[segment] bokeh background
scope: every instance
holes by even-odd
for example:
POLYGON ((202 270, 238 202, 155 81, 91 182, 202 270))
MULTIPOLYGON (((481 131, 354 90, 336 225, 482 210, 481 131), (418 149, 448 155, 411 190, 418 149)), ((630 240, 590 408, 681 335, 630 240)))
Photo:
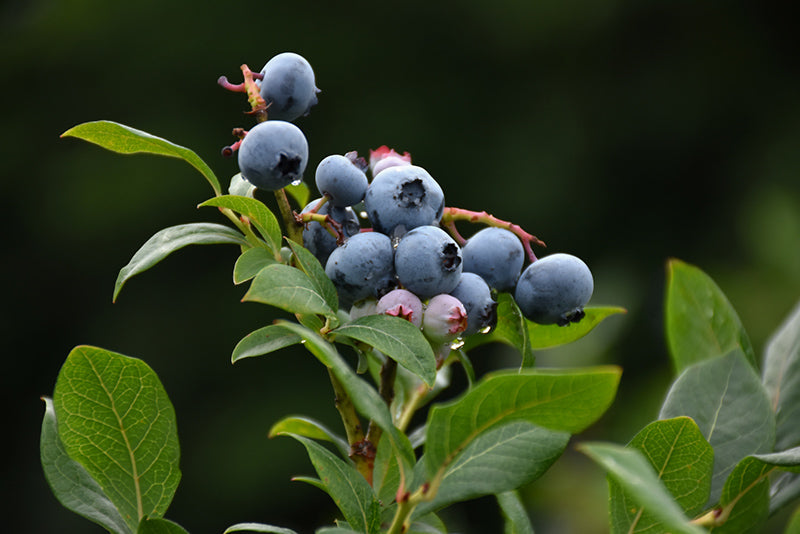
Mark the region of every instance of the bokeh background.
MULTIPOLYGON (((244 99, 215 85, 220 74, 238 81, 242 62, 258 69, 274 54, 289 50, 305 55, 315 67, 321 100, 310 115, 297 121, 311 143, 310 172, 325 155, 389 145, 410 153, 442 184, 448 205, 486 211, 517 223, 549 243, 546 252, 567 251, 582 257, 595 272, 594 303, 628 308, 571 347, 539 353, 539 365, 619 364, 625 369, 619 395, 609 414, 577 440, 604 439, 624 443, 655 416, 672 376, 663 336, 664 264, 673 256, 701 267, 717 281, 738 311, 757 350, 800 298, 800 69, 795 16, 774 2, 637 2, 613 0, 419 2, 278 2, 7 0, 0 7, 2 120, 3 330, 2 400, 4 405, 3 530, 32 533, 90 533, 102 530, 61 507, 50 493, 38 464, 38 437, 43 406, 38 397, 51 394, 60 365, 75 344, 92 344, 144 359, 158 372, 176 408, 181 441, 183 478, 168 516, 194 533, 216 533, 241 520, 267 522, 307 532, 332 521, 336 511, 325 493, 289 478, 314 473, 301 446, 289 439, 268 440, 267 428, 285 414, 303 413, 337 426, 327 374, 309 354, 291 350, 231 366, 230 351, 240 338, 278 316, 264 306, 239 302, 245 290, 231 283, 235 246, 187 248, 129 283, 115 305, 110 300, 117 272, 145 240, 162 227, 194 221, 225 222, 215 210, 195 208, 212 193, 202 177, 184 162, 150 156, 123 157, 59 134, 78 123, 104 118, 131 125, 195 150, 225 182, 238 169, 218 154, 235 126, 249 126, 244 99)), ((606 485, 600 470, 571 448, 546 476, 522 490, 537 533, 606 532, 606 485)), ((455 533, 491 533, 503 530, 493 500, 481 499, 443 513, 455 533)), ((480 372, 519 363, 513 351, 498 346, 479 349, 473 357, 480 372)))

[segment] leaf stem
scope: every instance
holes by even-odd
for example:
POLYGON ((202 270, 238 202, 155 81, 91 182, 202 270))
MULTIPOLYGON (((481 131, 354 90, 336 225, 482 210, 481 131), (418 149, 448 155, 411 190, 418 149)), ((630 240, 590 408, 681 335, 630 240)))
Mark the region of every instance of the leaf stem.
POLYGON ((348 394, 331 369, 328 369, 330 379, 335 395, 334 404, 342 419, 350 449, 349 456, 357 469, 371 485, 372 477, 374 465, 374 450, 366 440, 361 422, 354 405, 348 394))
POLYGON ((288 236, 288 238, 302 245, 302 232, 303 226, 295 218, 285 190, 282 188, 274 192, 286 229, 288 236))
MULTIPOLYGON (((388 406, 391 406, 395 393, 394 387, 397 373, 397 363, 394 359, 387 357, 380 370, 380 378, 379 393, 388 406)), ((382 430, 378 425, 371 421, 369 425, 366 440, 377 450, 378 445, 382 435, 382 430)))

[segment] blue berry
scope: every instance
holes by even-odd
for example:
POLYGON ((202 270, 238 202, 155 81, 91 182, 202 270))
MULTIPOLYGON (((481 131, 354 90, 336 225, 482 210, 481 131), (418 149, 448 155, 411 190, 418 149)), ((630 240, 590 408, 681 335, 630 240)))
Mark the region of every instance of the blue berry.
POLYGON ((368 186, 368 181, 364 172, 348 157, 341 155, 330 155, 323 159, 316 168, 315 180, 319 192, 329 198, 329 203, 338 207, 345 207, 352 206, 362 201, 368 186))
MULTIPOLYGON (((454 289, 460 280, 462 269, 462 259, 460 247, 444 230, 436 226, 419 226, 406 233, 397 244, 395 255, 395 267, 400 285, 424 299, 442 293, 448 293, 454 289)), ((391 168, 384 171, 381 175, 390 172, 391 168)))
POLYGON ((325 271, 335 286, 340 300, 340 307, 348 308, 358 301, 370 297, 378 298, 397 286, 393 264, 394 250, 390 239, 385 235, 374 232, 365 232, 353 235, 331 253, 326 264, 325 271))
POLYGON ((430 299, 423 315, 422 322, 423 334, 433 343, 439 345, 452 341, 461 335, 468 326, 468 317, 464 305, 456 298, 448 294, 439 294, 430 299))
POLYGON ((423 305, 419 297, 407 290, 403 289, 394 289, 386 294, 378 300, 376 308, 377 313, 390 315, 404 318, 419 328, 422 326, 423 314, 423 305))
POLYGON ((268 61, 261 71, 263 78, 260 84, 260 94, 268 106, 267 113, 270 120, 279 120, 292 121, 301 116, 307 115, 311 107, 318 103, 317 94, 319 90, 315 84, 315 76, 312 68, 306 59, 296 53, 286 52, 275 56, 268 61))
MULTIPOLYGON (((338 246, 336 237, 318 222, 312 221, 303 228, 303 244, 320 262, 324 266, 333 250, 338 246)), ((339 223, 344 237, 348 238, 360 232, 360 224, 357 216, 352 208, 341 208, 332 206, 327 202, 316 212, 321 215, 329 215, 335 222, 339 223)), ((307 204, 301 212, 306 213, 316 207, 321 199, 316 199, 307 204)))
POLYGON ((401 165, 387 168, 379 173, 368 187, 364 200, 365 209, 373 228, 377 231, 396 238, 414 228, 427 225, 437 225, 441 219, 444 208, 444 195, 440 186, 425 169, 412 165, 401 165))
POLYGON ((248 131, 238 150, 238 164, 242 175, 246 180, 260 189, 272 191, 280 189, 302 179, 308 160, 308 144, 303 132, 292 123, 276 120, 270 120, 259 123, 248 131))
POLYGON ((467 327, 464 333, 464 337, 474 334, 484 328, 495 326, 497 318, 496 314, 497 302, 493 299, 490 287, 479 275, 468 272, 462 272, 460 280, 456 288, 449 293, 459 300, 465 307, 467 314, 467 327))
POLYGON ((500 291, 509 291, 513 290, 522 269, 525 257, 523 246, 519 238, 509 230, 495 227, 487 227, 474 234, 462 248, 464 262, 463 271, 477 274, 483 278, 489 286, 500 291))
POLYGON ((542 258, 529 265, 523 272, 518 280, 515 292, 515 299, 524 316, 534 322, 541 324, 555 324, 565 326, 572 322, 577 322, 585 316, 583 309, 593 293, 593 280, 591 272, 585 263, 577 257, 562 253, 557 253, 542 258))

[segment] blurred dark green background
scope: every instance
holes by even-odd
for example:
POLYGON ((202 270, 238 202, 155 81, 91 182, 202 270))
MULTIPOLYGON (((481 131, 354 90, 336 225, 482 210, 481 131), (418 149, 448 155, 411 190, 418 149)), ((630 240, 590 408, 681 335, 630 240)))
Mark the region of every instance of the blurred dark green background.
MULTIPOLYGON (((770 2, 626 2, 610 0, 361 3, 47 0, 6 0, 0 8, 3 101, 3 225, 5 229, 2 399, 9 415, 3 441, 11 449, 3 468, 5 532, 88 533, 101 530, 61 507, 50 493, 38 463, 38 436, 43 407, 38 397, 51 394, 60 365, 74 345, 91 344, 145 359, 159 374, 177 410, 184 476, 168 516, 194 533, 216 533, 239 521, 268 522, 309 532, 335 517, 328 496, 289 477, 314 473, 300 446, 289 439, 267 440, 268 427, 284 414, 301 413, 338 425, 325 372, 307 353, 292 350, 231 366, 228 356, 238 339, 277 316, 264 306, 239 303, 244 290, 230 282, 236 247, 194 247, 131 281, 114 306, 110 299, 117 272, 149 236, 163 227, 194 221, 224 221, 215 210, 194 208, 212 194, 202 177, 184 162, 148 156, 122 157, 59 134, 77 123, 99 119, 119 121, 194 149, 225 181, 236 172, 235 162, 218 156, 235 126, 249 126, 244 99, 215 85, 219 74, 239 81, 242 62, 258 70, 270 56, 288 49, 305 55, 314 67, 322 94, 311 115, 297 121, 310 141, 310 172, 325 155, 389 145, 408 152, 442 184, 448 205, 486 211, 517 223, 548 242, 547 252, 564 251, 581 256, 595 272, 595 304, 624 305, 629 314, 612 318, 576 345, 540 354, 540 365, 620 364, 625 368, 618 400, 605 418, 579 439, 606 439, 624 443, 654 416, 672 377, 661 329, 665 261, 673 256, 700 266, 718 282, 738 311, 758 351, 800 296, 800 67, 795 14, 770 2)), ((606 487, 599 469, 571 449, 549 474, 523 491, 538 533, 606 531, 606 487)), ((455 533, 501 532, 498 514, 490 498, 445 513, 455 533)), ((489 347, 473 355, 478 369, 517 365, 516 355, 503 347, 489 347)))

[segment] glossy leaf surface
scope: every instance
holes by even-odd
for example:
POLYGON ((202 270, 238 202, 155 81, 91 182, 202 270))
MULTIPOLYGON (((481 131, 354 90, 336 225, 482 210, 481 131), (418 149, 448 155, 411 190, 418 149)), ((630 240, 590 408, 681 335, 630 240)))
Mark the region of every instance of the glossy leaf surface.
POLYGON ((770 398, 771 405, 776 414, 776 450, 782 450, 800 445, 800 305, 798 305, 770 339, 765 350, 763 380, 770 398))
POLYGON ((278 222, 275 216, 267 206, 257 199, 248 197, 232 195, 225 195, 212 198, 200 204, 200 207, 211 206, 229 209, 246 217, 255 225, 259 232, 273 251, 279 250, 281 243, 281 230, 278 222))
POLYGON ((336 312, 329 306, 325 297, 319 289, 317 284, 299 269, 281 264, 274 264, 264 267, 252 280, 250 288, 242 299, 246 301, 257 302, 274 306, 292 313, 305 314, 317 314, 336 318, 336 312))

